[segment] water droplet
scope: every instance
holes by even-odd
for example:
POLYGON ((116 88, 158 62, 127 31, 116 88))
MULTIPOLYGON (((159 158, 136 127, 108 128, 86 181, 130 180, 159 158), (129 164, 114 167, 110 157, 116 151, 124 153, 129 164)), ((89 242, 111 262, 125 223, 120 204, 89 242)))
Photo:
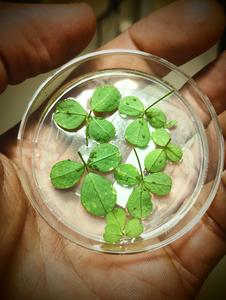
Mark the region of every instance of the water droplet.
POLYGON ((125 119, 127 118, 126 114, 120 114, 121 117, 125 119))

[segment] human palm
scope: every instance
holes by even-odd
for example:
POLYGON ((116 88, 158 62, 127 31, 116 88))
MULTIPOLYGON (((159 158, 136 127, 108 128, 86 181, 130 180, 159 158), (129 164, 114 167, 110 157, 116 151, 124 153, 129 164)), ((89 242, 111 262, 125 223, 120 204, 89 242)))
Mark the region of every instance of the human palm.
MULTIPOLYGON (((226 228, 226 176, 224 172, 219 190, 211 207, 196 227, 182 238, 161 250, 149 253, 125 256, 117 256, 96 253, 85 249, 65 239, 50 227, 31 207, 21 185, 17 167, 15 129, 3 135, 0 139, 1 154, 0 159, 0 235, 1 239, 0 256, 0 272, 2 289, 5 299, 102 299, 180 299, 193 298, 206 277, 217 262, 226 252, 226 242, 225 238, 226 228)), ((15 31, 15 20, 9 23, 5 22, 0 28, 3 33, 4 43, 0 42, 0 53, 4 59, 0 60, 0 86, 7 82, 14 83, 40 72, 50 69, 70 58, 85 46, 93 32, 94 21, 90 10, 84 6, 53 6, 46 6, 45 10, 25 4, 22 11, 17 10, 17 36, 24 37, 24 42, 15 54, 11 37, 4 32, 15 31), (43 57, 36 57, 33 52, 38 49, 31 48, 27 53, 26 62, 18 60, 29 35, 31 39, 36 28, 36 39, 40 36, 41 46, 45 48, 43 57), (44 33, 32 24, 46 24, 44 33), (42 45, 43 34, 48 36, 48 44, 42 45), (21 71, 21 64, 26 66, 28 60, 33 66, 25 68, 21 71), (11 48, 13 48, 9 63, 7 58, 11 48), (64 26, 65 20, 72 26, 64 26), (77 27, 81 30, 72 30, 77 27)), ((183 63, 207 49, 217 41, 224 27, 224 18, 220 9, 214 1, 179 1, 145 18, 105 46, 105 48, 130 48, 143 50, 164 57, 177 64, 183 63)), ((226 134, 226 83, 226 54, 223 54, 218 60, 196 75, 196 79, 201 88, 210 98, 218 114, 225 138, 226 134)), ((11 7, 4 4, 2 11, 11 15, 11 7)))

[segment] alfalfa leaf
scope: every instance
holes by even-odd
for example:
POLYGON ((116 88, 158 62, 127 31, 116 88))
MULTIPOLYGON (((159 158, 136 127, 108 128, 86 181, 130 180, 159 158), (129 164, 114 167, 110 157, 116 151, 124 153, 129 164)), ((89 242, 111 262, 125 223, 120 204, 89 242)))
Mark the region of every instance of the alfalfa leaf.
POLYGON ((50 173, 50 178, 52 183, 55 188, 60 189, 67 189, 72 187, 79 181, 81 177, 84 172, 84 166, 81 164, 74 161, 68 160, 62 160, 64 161, 60 161, 53 165, 53 166, 50 173))
POLYGON ((152 193, 158 196, 162 196, 166 195, 170 192, 172 185, 172 181, 171 177, 166 174, 162 172, 156 172, 158 173, 154 173, 147 175, 149 176, 144 177, 144 186, 152 193))
POLYGON ((138 147, 143 148, 147 146, 150 140, 150 132, 147 121, 145 119, 141 118, 135 120, 128 125, 125 132, 125 138, 127 141, 129 143, 133 145, 138 147))
POLYGON ((91 101, 91 107, 92 111, 97 112, 111 112, 117 109, 120 101, 121 95, 117 88, 112 85, 106 84, 107 85, 98 86, 95 90, 92 96, 91 101))
POLYGON ((104 143, 102 144, 96 145, 91 152, 88 160, 87 164, 90 168, 103 172, 108 172, 112 170, 118 166, 121 161, 122 157, 120 152, 117 146, 110 144, 104 143))
POLYGON ((122 185, 129 186, 133 186, 139 183, 141 178, 141 177, 138 170, 133 165, 129 164, 121 164, 115 169, 114 176, 115 178, 118 183, 122 185))
POLYGON ((157 172, 161 171, 165 168, 167 160, 166 154, 164 150, 165 149, 155 149, 149 153, 146 157, 144 163, 145 167, 148 172, 157 172))
POLYGON ((151 197, 150 193, 142 186, 141 186, 134 189, 129 198, 127 203, 127 207, 129 214, 135 218, 139 218, 139 219, 143 218, 147 218, 150 214, 152 210, 153 206, 152 204, 151 197))
POLYGON ((89 122, 88 131, 90 137, 95 140, 101 143, 105 143, 111 141, 109 140, 113 139, 116 133, 116 132, 115 128, 113 124, 107 120, 102 118, 92 117, 89 122))
POLYGON ((117 194, 111 182, 106 178, 97 174, 89 173, 85 178, 81 188, 81 200, 82 204, 87 211, 92 214, 98 216, 104 216, 111 211, 112 211, 116 203, 117 194))
POLYGON ((146 115, 149 122, 152 127, 157 128, 161 128, 165 127, 167 119, 165 113, 161 110, 158 108, 151 108, 146 111, 145 112, 146 115))
POLYGON ((129 220, 125 227, 125 235, 131 238, 138 238, 144 230, 144 226, 143 225, 139 219, 134 218, 134 219, 129 220))
POLYGON ((131 117, 137 117, 141 115, 144 111, 144 106, 140 99, 134 96, 125 96, 120 102, 118 109, 120 114, 123 116, 125 115, 131 117))
POLYGON ((76 129, 85 121, 87 114, 85 110, 83 108, 76 100, 72 99, 65 99, 57 104, 56 110, 53 116, 53 119, 56 123, 57 124, 64 129, 68 130, 72 130, 76 129))

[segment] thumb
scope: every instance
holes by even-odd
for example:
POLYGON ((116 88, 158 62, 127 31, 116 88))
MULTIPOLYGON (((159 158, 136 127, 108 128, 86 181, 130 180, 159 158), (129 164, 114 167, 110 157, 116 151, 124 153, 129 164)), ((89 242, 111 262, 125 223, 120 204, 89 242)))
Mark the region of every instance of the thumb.
POLYGON ((7 265, 10 261, 12 255, 21 234, 23 230, 25 218, 27 210, 27 200, 25 194, 23 190, 15 167, 11 161, 7 158, 4 155, 0 154, 0 239, 1 243, 0 252, 0 281, 7 265))
POLYGON ((93 36, 95 29, 95 18, 91 9, 88 5, 83 3, 70 5, 66 4, 13 4, 0 2, 0 37, 0 92, 3 91, 8 83, 13 84, 19 83, 25 79, 50 70, 64 63, 85 48, 93 36))

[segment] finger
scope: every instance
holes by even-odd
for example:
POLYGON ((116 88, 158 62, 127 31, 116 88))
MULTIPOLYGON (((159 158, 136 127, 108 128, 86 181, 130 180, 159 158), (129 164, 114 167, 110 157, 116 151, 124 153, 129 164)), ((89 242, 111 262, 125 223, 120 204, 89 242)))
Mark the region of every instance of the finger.
POLYGON ((218 59, 217 59, 207 67, 197 74, 194 78, 203 92, 209 97, 217 113, 219 113, 223 112, 226 108, 226 51, 224 51, 219 57, 218 59))
POLYGON ((56 5, 14 4, 0 3, 0 10, 1 17, 0 22, 0 93, 6 87, 7 83, 14 84, 22 81, 27 78, 52 69, 64 63, 82 50, 88 43, 94 34, 95 26, 95 19, 92 11, 89 6, 85 4, 67 5, 56 5))
MULTIPOLYGON (((226 213, 226 171, 224 171, 221 182, 214 200, 211 206, 203 218, 202 221, 197 224, 194 229, 169 247, 171 254, 174 258, 175 262, 182 275, 192 275, 194 280, 198 278, 197 282, 203 282, 209 273, 226 252, 226 221, 225 217, 226 213)), ((224 131, 223 133, 226 137, 226 112, 223 112, 219 118, 221 124, 224 131)), ((211 182, 206 184, 204 188, 207 197, 210 191, 211 182)))
MULTIPOLYGON (((210 167, 211 172, 208 172, 208 175, 206 179, 206 182, 212 181, 215 177, 216 176, 217 162, 219 160, 218 153, 217 153, 219 149, 217 148, 221 147, 219 141, 217 145, 216 144, 216 131, 215 124, 211 120, 206 129, 206 134, 208 141, 208 149, 209 155, 208 163, 210 167)), ((224 136, 224 144, 225 146, 225 125, 226 111, 225 111, 219 115, 218 118, 219 121, 223 131, 222 132, 224 136)), ((225 161, 226 155, 226 148, 224 147, 224 169, 226 165, 226 159, 225 161)))
POLYGON ((224 137, 225 141, 226 139, 226 113, 224 110, 224 112, 220 114, 218 118, 220 123, 220 125, 222 129, 222 133, 224 137))
POLYGON ((15 244, 23 230, 24 220, 26 215, 26 211, 27 205, 26 198, 19 179, 15 168, 12 162, 11 162, 4 156, 0 154, 0 210, 1 214, 0 223, 0 238, 1 242, 0 253, 0 278, 3 273, 6 266, 9 263, 15 244))
MULTIPOLYGON (((224 171, 220 185, 214 201, 208 211, 208 214, 214 221, 225 233, 225 238, 226 236, 226 217, 225 219, 226 211, 226 170, 224 170, 224 171)), ((225 111, 218 117, 221 126, 224 137, 225 139, 226 137, 226 111, 225 111)), ((226 147, 224 150, 224 156, 226 156, 226 147)))
MULTIPOLYGON (((218 114, 222 113, 226 108, 226 86, 225 82, 226 74, 226 51, 224 51, 214 62, 207 66, 195 76, 194 75, 194 79, 199 87, 203 92, 204 94, 208 96, 218 114)), ((197 115, 202 121, 206 128, 210 124, 212 125, 207 129, 207 134, 211 137, 214 132, 214 127, 212 122, 211 124, 211 118, 212 118, 206 105, 204 105, 203 101, 200 101, 200 95, 193 92, 190 86, 189 82, 182 87, 181 92, 183 95, 192 106, 197 115)), ((209 146, 213 148, 213 152, 215 145, 213 144, 209 146)), ((211 158, 214 159, 214 157, 211 158)))
POLYGON ((215 44, 221 35, 224 29, 224 25, 225 21, 223 12, 219 5, 214 1, 185 1, 176 1, 169 5, 151 14, 147 17, 138 22, 129 29, 103 47, 106 48, 130 48, 145 51, 162 57, 176 64, 181 64, 203 52, 215 44))

